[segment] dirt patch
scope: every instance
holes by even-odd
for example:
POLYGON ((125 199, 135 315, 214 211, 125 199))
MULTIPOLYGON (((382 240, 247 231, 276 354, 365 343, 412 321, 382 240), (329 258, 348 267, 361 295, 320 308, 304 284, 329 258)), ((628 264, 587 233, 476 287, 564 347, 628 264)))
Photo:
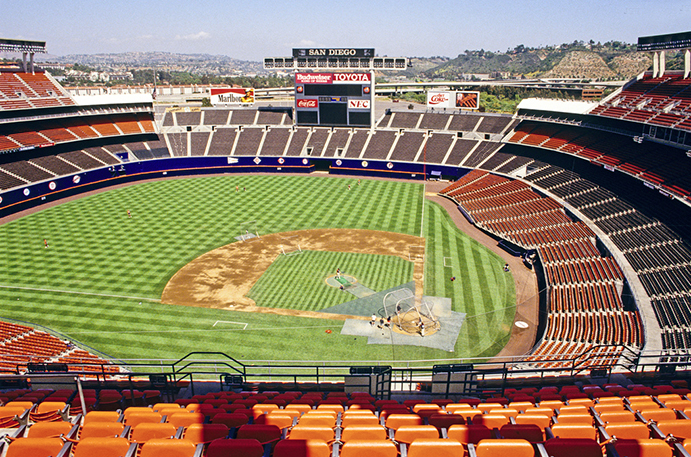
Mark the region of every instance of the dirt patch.
MULTIPOLYGON (((245 296, 281 252, 281 246, 287 251, 296 249, 298 243, 302 250, 360 253, 397 256, 409 260, 409 247, 424 245, 424 238, 396 233, 353 229, 313 229, 262 235, 258 238, 232 243, 204 254, 186 265, 173 276, 163 291, 161 302, 167 304, 195 306, 311 317, 325 317, 324 313, 285 309, 258 307, 253 300, 245 296)), ((417 293, 421 298, 423 287, 424 262, 414 262, 413 276, 417 293)), ((328 318, 350 318, 367 319, 362 317, 328 314, 328 318)))

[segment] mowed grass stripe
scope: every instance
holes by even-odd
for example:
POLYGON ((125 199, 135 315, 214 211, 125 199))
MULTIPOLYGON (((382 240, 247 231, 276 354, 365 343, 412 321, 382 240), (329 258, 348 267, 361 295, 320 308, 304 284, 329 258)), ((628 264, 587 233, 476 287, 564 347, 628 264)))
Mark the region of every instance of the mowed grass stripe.
POLYGON ((502 271, 503 260, 458 230, 444 209, 436 204, 427 202, 425 217, 425 231, 427 240, 426 289, 425 293, 431 295, 437 294, 451 298, 453 309, 467 314, 467 319, 461 330, 456 348, 458 354, 486 355, 489 351, 499 351, 508 337, 515 307, 515 291, 511 275, 502 271), (451 268, 444 268, 444 257, 450 257, 451 268), (452 276, 456 277, 455 281, 449 281, 452 276))
MULTIPOLYGON (((419 235, 423 192, 420 183, 364 180, 358 187, 354 178, 249 175, 181 179, 138 184, 68 202, 0 226, 0 258, 7 259, 0 273, 0 284, 133 296, 157 299, 170 277, 192 259, 217 247, 233 242, 245 221, 256 220, 260 233, 316 228, 357 228, 419 235), (49 238, 50 249, 43 248, 43 238, 49 238), (126 209, 132 209, 133 219, 126 218, 126 209), (236 184, 248 190, 235 192, 236 184)), ((362 339, 338 335, 342 322, 146 303, 123 299, 0 289, 0 306, 5 317, 51 327, 78 341, 119 358, 176 358, 197 350, 221 351, 240 358, 272 360, 390 360, 392 353, 362 339), (216 319, 249 323, 248 332, 211 328, 216 319), (335 330, 331 335, 323 331, 328 328, 335 330)), ((462 259, 469 258, 466 236, 457 231, 441 207, 425 204, 425 235, 428 239, 425 280, 430 295, 451 296, 456 310, 463 312, 472 284, 462 259), (443 268, 443 256, 453 256, 454 268, 443 268), (462 279, 449 288, 448 271, 462 279)), ((417 347, 395 347, 395 359, 427 359, 481 355, 496 349, 496 344, 469 336, 464 325, 454 354, 417 347)), ((409 281, 413 267, 392 267, 373 259, 357 268, 371 285, 357 275, 370 289, 381 290, 409 281)), ((303 284, 293 282, 291 292, 324 306, 326 292, 306 289, 303 284)), ((285 291, 273 291, 279 301, 295 300, 285 291)), ((491 321, 491 328, 480 328, 480 337, 492 332, 498 323, 491 321)), ((325 272, 334 274, 336 266, 327 264, 325 272)))
MULTIPOLYGON (((64 204, 4 225, 0 231, 0 256, 9 259, 7 268, 0 273, 0 283, 15 283, 25 286, 50 287, 82 291, 118 293, 125 291, 148 297, 159 296, 168 279, 185 264, 205 252, 233 241, 240 234, 242 222, 256 220, 259 232, 351 226, 345 223, 353 212, 361 215, 359 228, 405 232, 400 220, 378 221, 378 205, 359 205, 345 196, 345 178, 242 176, 186 179, 146 183, 114 190, 64 204), (43 249, 43 238, 49 239, 50 249, 43 249), (235 182, 248 190, 235 192, 235 182), (132 210, 133 219, 126 218, 126 209, 132 210)), ((358 199, 369 203, 393 184, 383 181, 367 181, 367 185, 358 186, 358 199)), ((420 187, 413 183, 393 183, 397 187, 420 187)))
POLYGON ((355 277, 358 282, 375 291, 385 290, 412 280, 413 264, 398 257, 355 253, 315 251, 303 251, 302 254, 278 257, 255 284, 248 294, 259 306, 313 311, 317 311, 356 299, 352 294, 327 285, 325 281, 327 277, 335 275, 336 269, 340 268, 342 273, 355 277))

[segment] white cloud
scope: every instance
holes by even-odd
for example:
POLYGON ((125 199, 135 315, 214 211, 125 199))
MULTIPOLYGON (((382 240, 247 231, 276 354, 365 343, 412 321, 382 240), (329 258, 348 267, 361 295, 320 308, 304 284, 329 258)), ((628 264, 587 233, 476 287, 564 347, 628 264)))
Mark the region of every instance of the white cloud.
POLYGON ((178 40, 194 41, 205 40, 211 38, 211 35, 206 32, 202 31, 195 34, 183 35, 176 35, 175 39, 178 40))

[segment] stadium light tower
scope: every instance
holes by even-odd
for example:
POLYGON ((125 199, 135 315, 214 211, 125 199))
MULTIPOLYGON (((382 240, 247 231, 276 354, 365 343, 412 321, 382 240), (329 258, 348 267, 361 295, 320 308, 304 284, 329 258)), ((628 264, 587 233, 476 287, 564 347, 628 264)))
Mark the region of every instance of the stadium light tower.
POLYGON ((641 37, 638 38, 637 49, 640 52, 653 52, 653 73, 652 78, 663 77, 666 69, 665 56, 665 50, 675 50, 683 52, 684 60, 684 79, 688 78, 691 73, 691 32, 676 33, 661 35, 641 37))
POLYGON ((10 39, 0 39, 0 52, 22 53, 23 59, 23 71, 26 72, 29 70, 34 74, 34 53, 46 53, 46 45, 45 41, 16 40, 10 39), (27 69, 27 54, 29 55, 30 59, 29 67, 27 69))

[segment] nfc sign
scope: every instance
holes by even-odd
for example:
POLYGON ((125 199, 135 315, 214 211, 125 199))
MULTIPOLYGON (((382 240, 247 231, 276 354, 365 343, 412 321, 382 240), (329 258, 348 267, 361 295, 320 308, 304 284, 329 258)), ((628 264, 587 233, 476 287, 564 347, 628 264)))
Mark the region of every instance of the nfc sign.
POLYGON ((352 99, 348 101, 348 105, 349 109, 370 109, 370 100, 354 100, 352 99))

